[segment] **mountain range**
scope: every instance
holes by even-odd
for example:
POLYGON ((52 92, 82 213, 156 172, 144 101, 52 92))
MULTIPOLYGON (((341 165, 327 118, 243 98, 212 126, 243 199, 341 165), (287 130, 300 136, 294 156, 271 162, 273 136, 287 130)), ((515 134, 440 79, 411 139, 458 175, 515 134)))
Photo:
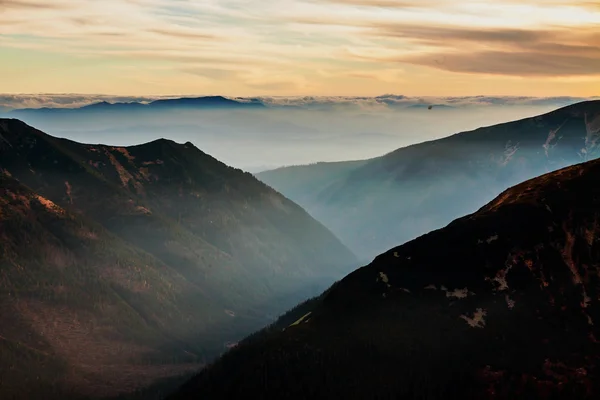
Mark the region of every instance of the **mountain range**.
MULTIPOLYGON (((600 100, 565 107, 544 115, 483 128, 402 148, 374 159, 294 166, 253 174, 225 165, 188 142, 182 144, 163 139, 128 147, 81 143, 48 135, 17 119, 0 120, 0 398, 159 400, 194 374, 170 399, 284 398, 409 399, 593 399, 599 396, 600 250, 599 244, 600 160, 596 160, 600 135, 600 100)), ((128 110, 150 105, 97 103, 88 108, 128 110)), ((82 108, 69 111, 31 110, 72 119, 82 108)))
POLYGON ((456 218, 473 211, 490 200, 499 192, 526 179, 573 164, 598 157, 600 141, 600 101, 587 101, 564 107, 546 114, 460 133, 444 138, 400 148, 382 156, 367 160, 285 167, 256 174, 258 178, 296 202, 330 229, 363 260, 368 260, 387 249, 444 225, 456 218))
POLYGON ((600 396, 600 202, 600 159, 557 170, 509 188, 476 212, 379 255, 368 265, 352 272, 321 295, 300 305, 282 320, 246 339, 182 387, 170 400, 244 398, 283 399, 507 399, 594 399, 600 396))
POLYGON ((99 112, 122 112, 133 113, 141 111, 153 112, 174 109, 250 109, 265 108, 264 104, 258 100, 252 99, 242 101, 233 99, 226 98, 222 96, 205 96, 203 97, 163 99, 155 100, 147 103, 137 102, 116 102, 114 103, 103 101, 75 108, 57 108, 53 107, 31 108, 24 108, 12 110, 11 114, 17 116, 21 115, 45 113, 58 113, 63 114, 99 112))
POLYGON ((0 398, 43 398, 71 396, 110 396, 133 391, 160 378, 193 372, 248 334, 260 328, 304 298, 315 295, 356 267, 356 257, 329 231, 298 206, 249 174, 224 164, 189 143, 181 144, 162 139, 129 148, 87 144, 52 137, 16 119, 0 119, 0 332, 0 398))

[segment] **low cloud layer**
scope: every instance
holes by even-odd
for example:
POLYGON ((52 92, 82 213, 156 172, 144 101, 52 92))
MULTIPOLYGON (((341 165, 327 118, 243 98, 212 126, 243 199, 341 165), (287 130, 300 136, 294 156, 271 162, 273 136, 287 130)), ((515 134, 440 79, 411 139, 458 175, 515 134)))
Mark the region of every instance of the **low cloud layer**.
MULTIPOLYGON (((306 109, 326 109, 381 110, 409 108, 423 105, 444 106, 459 108, 501 106, 554 106, 558 107, 586 100, 600 99, 600 97, 571 97, 567 96, 555 97, 497 96, 463 96, 459 97, 409 96, 387 94, 378 96, 262 96, 249 98, 245 97, 230 97, 238 101, 259 100, 268 107, 290 107, 306 109)), ((68 94, 0 94, 0 109, 9 110, 27 108, 75 108, 103 101, 112 103, 127 102, 134 102, 147 103, 155 100, 182 97, 177 95, 149 96, 123 96, 68 94)))

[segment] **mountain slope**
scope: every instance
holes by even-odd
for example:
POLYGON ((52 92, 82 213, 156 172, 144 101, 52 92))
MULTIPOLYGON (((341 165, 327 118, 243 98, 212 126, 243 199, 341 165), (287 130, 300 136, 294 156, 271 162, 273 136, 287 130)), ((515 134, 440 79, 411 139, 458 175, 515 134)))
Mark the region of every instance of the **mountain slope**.
MULTIPOLYGON (((4 173, 0 177, 0 310, 0 368, 3 383, 0 392, 4 398, 51 398, 71 394, 114 394, 109 388, 113 386, 123 391, 129 391, 167 374, 194 370, 200 367, 200 358, 186 351, 194 349, 175 340, 173 336, 181 326, 181 313, 209 319, 219 318, 222 311, 212 306, 204 295, 180 275, 148 254, 135 249, 104 230, 101 226, 65 210, 50 200, 35 193, 4 173), (171 365, 173 360, 183 361, 177 365, 171 365), (165 325, 174 327, 169 330, 164 330, 165 325)), ((196 322, 188 325, 188 329, 201 329, 196 322)))
POLYGON ((293 201, 299 204, 308 203, 333 182, 343 179, 352 171, 366 164, 369 160, 357 160, 355 161, 329 162, 320 162, 313 164, 282 167, 257 173, 255 176, 262 181, 275 188, 293 201))
POLYGON ((560 168, 597 157, 600 134, 600 101, 590 101, 576 104, 539 116, 464 132, 446 138, 409 146, 371 160, 356 168, 349 164, 338 164, 328 172, 326 163, 322 165, 323 172, 312 180, 324 188, 315 194, 313 181, 300 180, 297 184, 292 178, 297 172, 293 169, 284 169, 260 173, 257 177, 293 199, 329 228, 361 258, 368 258, 398 243, 404 242, 447 223, 463 214, 473 212, 481 205, 492 199, 495 194, 523 180, 560 168), (310 197, 295 196, 302 192, 312 193, 310 197), (335 171, 346 168, 346 172, 340 176, 335 171), (329 182, 322 182, 325 176, 333 177, 329 182))
MULTIPOLYGON (((81 306, 91 310, 93 320, 102 319, 97 299, 79 295, 90 292, 71 274, 79 275, 73 268, 67 268, 66 276, 54 273, 47 260, 55 257, 56 269, 74 264, 93 272, 85 281, 88 285, 109 285, 112 293, 126 303, 123 307, 137 313, 142 322, 132 341, 157 353, 162 370, 173 373, 179 370, 164 365, 174 360, 199 364, 221 353, 228 345, 269 322, 272 318, 305 297, 317 293, 357 265, 354 256, 328 231, 298 206, 246 173, 226 166, 188 143, 182 145, 165 139, 125 149, 101 145, 86 145, 49 136, 17 120, 0 120, 0 171, 4 176, 1 188, 16 184, 31 197, 38 196, 71 217, 84 221, 61 228, 61 236, 49 245, 40 245, 55 232, 54 221, 34 229, 35 239, 23 235, 18 224, 5 225, 1 234, 21 252, 8 259, 2 258, 2 273, 19 275, 20 268, 27 266, 31 280, 10 280, 3 293, 23 292, 26 300, 41 295, 39 282, 47 279, 73 293, 60 305, 72 321, 82 317, 72 309, 81 306), (99 236, 98 246, 111 256, 106 261, 77 238, 80 230, 99 236), (73 261, 73 253, 81 255, 73 261)), ((49 324, 57 313, 42 305, 25 316, 24 328, 14 337, 30 335, 32 321, 42 319, 49 324)), ((129 318, 114 311, 115 319, 104 322, 107 330, 120 330, 129 325, 129 318)), ((68 337, 59 326, 52 347, 63 348, 68 337)), ((16 214, 21 206, 9 202, 3 215, 16 214)), ((111 382, 105 367, 94 380, 100 382, 111 382)), ((40 221, 37 208, 25 220, 40 221)), ((130 363, 146 363, 136 354, 130 363)), ((115 391, 130 388, 113 382, 115 391)), ((39 335, 48 340, 48 331, 41 328, 39 335)), ((76 331, 82 341, 86 335, 83 331, 76 331)), ((95 366, 95 361, 85 361, 86 366, 95 366)), ((13 198, 6 192, 1 199, 13 198)))
POLYGON ((378 256, 372 263, 350 274, 335 285, 322 297, 303 307, 303 317, 283 330, 273 327, 252 336, 185 385, 172 399, 204 398, 209 399, 252 397, 258 398, 433 399, 591 399, 600 396, 600 303, 600 161, 596 160, 562 169, 522 183, 506 191, 475 213, 456 220, 444 228, 434 231, 378 256))

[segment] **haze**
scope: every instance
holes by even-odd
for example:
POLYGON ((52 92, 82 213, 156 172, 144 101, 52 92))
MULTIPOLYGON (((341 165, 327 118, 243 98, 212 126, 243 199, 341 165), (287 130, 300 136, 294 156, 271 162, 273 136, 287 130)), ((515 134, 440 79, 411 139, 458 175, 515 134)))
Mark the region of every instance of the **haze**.
MULTIPOLYGON (((63 115, 57 114, 16 115, 22 120, 50 134, 86 143, 100 143, 124 146, 143 143, 164 137, 183 143, 189 141, 214 157, 230 165, 252 172, 257 172, 286 165, 294 165, 326 161, 365 159, 382 155, 400 147, 447 136, 458 132, 544 113, 577 100, 570 98, 542 99, 488 98, 411 98, 389 95, 376 98, 315 98, 311 99, 283 98, 262 99, 269 108, 262 110, 180 110, 138 115, 130 112, 100 112, 63 115), (435 104, 431 110, 422 104, 435 104), (285 105, 299 108, 281 108, 285 105)), ((5 106, 42 105, 55 105, 66 98, 45 98, 41 101, 34 96, 28 99, 24 97, 5 99, 5 106)), ((71 105, 79 99, 71 99, 71 105)))

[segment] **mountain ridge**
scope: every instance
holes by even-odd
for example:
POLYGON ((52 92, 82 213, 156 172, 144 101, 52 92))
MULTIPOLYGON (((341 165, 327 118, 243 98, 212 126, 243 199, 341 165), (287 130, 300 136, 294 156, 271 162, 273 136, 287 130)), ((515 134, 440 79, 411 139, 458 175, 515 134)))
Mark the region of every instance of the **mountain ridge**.
MULTIPOLYGON (((16 119, 0 119, 0 173, 3 189, 12 185, 17 188, 0 196, 4 208, 0 214, 0 235, 22 250, 11 258, 0 258, 2 273, 15 277, 0 286, 0 303, 12 305, 9 293, 20 292, 29 311, 16 337, 40 334, 52 349, 71 349, 71 354, 56 353, 52 362, 66 362, 68 369, 83 372, 90 385, 75 384, 70 374, 60 385, 110 396, 134 389, 134 382, 149 384, 148 376, 159 378, 183 371, 186 361, 196 368, 223 352, 228 345, 262 326, 303 297, 319 291, 357 264, 354 256, 334 235, 297 205, 246 172, 228 166, 189 143, 180 144, 165 138, 131 147, 85 144, 50 136, 16 119), (102 361, 81 363, 73 351, 94 336, 99 346, 89 348, 90 357, 105 353, 100 344, 117 348, 131 342, 148 348, 124 359, 109 357, 102 361), (57 301, 33 304, 40 281, 49 287, 40 293, 57 301), (87 318, 92 322, 65 335, 66 329, 87 318), (51 337, 45 327, 52 323, 51 318, 62 323, 51 337), (74 259, 87 269, 66 268, 74 259), (88 284, 93 298, 77 289, 88 284), (61 213, 44 217, 54 205, 61 213), (20 279, 22 267, 26 267, 29 279, 20 279), (114 337, 106 333, 116 329, 124 332, 114 337), (120 369, 128 373, 111 378, 120 369), (58 308, 65 310, 60 318, 56 316, 58 308), (88 308, 80 312, 77 303, 88 308), (131 312, 136 318, 125 318, 131 312)), ((15 385, 23 385, 28 372, 24 371, 14 379, 15 385)), ((12 349, 8 360, 17 357, 12 349)))

